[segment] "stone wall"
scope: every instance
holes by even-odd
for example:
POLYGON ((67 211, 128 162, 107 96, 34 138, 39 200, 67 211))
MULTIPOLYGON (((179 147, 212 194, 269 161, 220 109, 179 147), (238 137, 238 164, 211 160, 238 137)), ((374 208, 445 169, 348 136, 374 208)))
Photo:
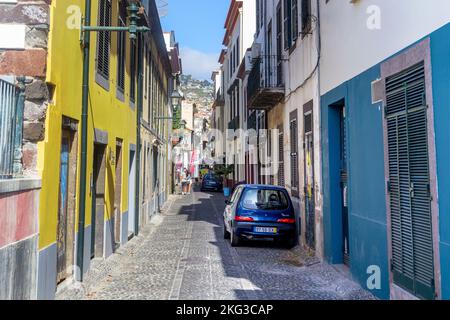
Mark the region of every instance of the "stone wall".
POLYGON ((44 128, 46 112, 50 97, 48 86, 45 82, 46 72, 48 36, 50 13, 50 0, 37 0, 33 1, 27 0, 12 0, 11 3, 0 3, 0 28, 12 27, 14 34, 6 40, 2 40, 0 52, 0 75, 27 76, 26 99, 24 110, 23 141, 23 164, 24 176, 32 177, 37 175, 37 143, 44 139, 44 128), (13 39, 18 37, 24 39, 13 39))

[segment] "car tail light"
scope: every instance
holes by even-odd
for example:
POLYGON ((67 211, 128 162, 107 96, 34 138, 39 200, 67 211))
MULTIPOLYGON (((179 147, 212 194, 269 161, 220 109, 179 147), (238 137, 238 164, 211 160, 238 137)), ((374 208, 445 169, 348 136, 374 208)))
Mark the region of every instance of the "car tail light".
POLYGON ((284 218, 282 219, 278 219, 278 222, 281 223, 291 224, 295 224, 295 219, 293 218, 284 218))
POLYGON ((236 216, 235 219, 235 221, 239 221, 248 222, 254 221, 255 220, 251 217, 236 216))

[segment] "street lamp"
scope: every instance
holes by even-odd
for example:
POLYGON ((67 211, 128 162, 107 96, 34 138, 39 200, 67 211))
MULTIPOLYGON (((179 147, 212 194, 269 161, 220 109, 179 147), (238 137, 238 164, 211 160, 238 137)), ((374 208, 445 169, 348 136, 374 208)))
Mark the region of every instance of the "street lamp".
POLYGON ((158 120, 174 120, 176 119, 175 112, 177 107, 178 109, 181 99, 182 101, 183 97, 178 90, 174 90, 170 96, 172 108, 172 113, 173 113, 172 117, 158 116, 153 119, 158 120))
POLYGON ((171 95, 172 105, 173 107, 178 106, 179 106, 180 102, 183 98, 183 97, 178 90, 174 90, 171 95))

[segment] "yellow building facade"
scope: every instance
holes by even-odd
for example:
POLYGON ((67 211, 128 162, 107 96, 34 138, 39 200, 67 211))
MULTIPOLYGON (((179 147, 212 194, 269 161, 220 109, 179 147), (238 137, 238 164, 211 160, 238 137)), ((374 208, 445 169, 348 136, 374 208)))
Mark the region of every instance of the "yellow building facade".
MULTIPOLYGON (((76 261, 78 239, 83 232, 78 228, 81 144, 83 50, 80 40, 80 22, 85 10, 85 0, 52 1, 47 69, 47 80, 51 95, 51 102, 48 106, 45 128, 45 138, 38 146, 38 169, 43 182, 40 196, 38 272, 38 298, 47 299, 54 297, 57 285, 73 276, 77 278, 88 271, 92 259, 106 258, 114 252, 118 246, 123 245, 135 231, 135 201, 137 114, 137 79, 136 64, 136 53, 129 37, 116 32, 106 33, 91 32, 90 39, 89 98, 88 111, 86 189, 83 270, 79 270, 80 261, 76 261)), ((91 1, 91 25, 116 25, 127 22, 122 19, 128 1, 110 0, 91 1)))

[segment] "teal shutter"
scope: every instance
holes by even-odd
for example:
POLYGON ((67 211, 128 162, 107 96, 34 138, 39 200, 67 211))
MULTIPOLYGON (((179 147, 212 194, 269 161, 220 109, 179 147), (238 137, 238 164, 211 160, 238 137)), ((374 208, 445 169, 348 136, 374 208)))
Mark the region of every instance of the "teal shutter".
POLYGON ((387 79, 386 84, 386 114, 388 142, 389 178, 392 244, 392 270, 395 283, 421 298, 433 300, 435 295, 431 208, 428 148, 427 119, 427 109, 425 95, 425 74, 423 62, 387 79))
MULTIPOLYGON (((108 80, 109 79, 110 63, 110 54, 111 36, 111 32, 107 31, 99 31, 97 37, 97 73, 103 77, 108 80)), ((98 26, 111 26, 111 17, 112 13, 111 4, 110 0, 100 0, 98 8, 98 26)))

